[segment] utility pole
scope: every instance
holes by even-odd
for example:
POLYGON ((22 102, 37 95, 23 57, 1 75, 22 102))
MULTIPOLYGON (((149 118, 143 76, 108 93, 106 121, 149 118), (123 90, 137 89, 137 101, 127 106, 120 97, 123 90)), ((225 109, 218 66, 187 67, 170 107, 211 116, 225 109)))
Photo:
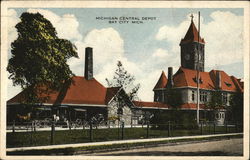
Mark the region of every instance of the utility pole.
POLYGON ((199 45, 200 37, 200 10, 198 13, 198 43, 197 48, 198 46, 197 52, 198 56, 197 65, 197 69, 196 67, 197 71, 197 119, 196 117, 198 126, 199 124, 199 109, 200 105, 199 107, 200 99, 200 93, 199 89, 200 77, 200 73, 199 71, 200 67, 199 69, 200 64, 199 66, 200 52, 200 43, 199 45))

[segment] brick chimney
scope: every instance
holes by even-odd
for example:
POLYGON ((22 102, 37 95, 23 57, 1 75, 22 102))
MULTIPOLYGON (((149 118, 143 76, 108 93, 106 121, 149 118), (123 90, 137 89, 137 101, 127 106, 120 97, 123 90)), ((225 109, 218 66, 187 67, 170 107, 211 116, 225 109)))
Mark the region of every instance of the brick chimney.
POLYGON ((221 75, 220 71, 216 71, 216 87, 217 89, 221 89, 221 75))
POLYGON ((168 67, 168 77, 167 88, 172 88, 174 84, 173 81, 173 68, 172 67, 168 67))
POLYGON ((85 48, 85 69, 84 76, 86 80, 89 80, 93 78, 93 55, 92 50, 94 50, 90 47, 86 47, 88 48, 85 48))

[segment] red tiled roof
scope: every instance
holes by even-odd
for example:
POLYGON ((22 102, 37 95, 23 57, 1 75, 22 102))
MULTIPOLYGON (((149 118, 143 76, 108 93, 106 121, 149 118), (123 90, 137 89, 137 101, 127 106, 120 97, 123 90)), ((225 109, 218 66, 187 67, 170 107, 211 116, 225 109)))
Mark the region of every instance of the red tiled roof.
MULTIPOLYGON (((116 87, 112 88, 106 88, 96 80, 94 78, 89 80, 87 80, 83 77, 77 76, 73 76, 75 77, 72 77, 73 82, 71 84, 68 88, 63 88, 65 89, 60 92, 53 92, 48 95, 50 97, 48 101, 44 103, 55 104, 91 104, 102 105, 106 105, 117 92, 120 89, 116 87)), ((21 99, 23 92, 22 92, 17 95, 8 101, 7 103, 19 103, 21 99)))
POLYGON ((121 88, 122 87, 110 87, 112 88, 107 88, 106 100, 106 104, 108 104, 109 101, 110 103, 110 101, 117 93, 121 88))
POLYGON ((149 102, 137 101, 133 101, 133 102, 137 108, 138 107, 152 108, 150 107, 155 108, 159 108, 166 109, 170 108, 170 106, 166 104, 159 102, 149 102))
MULTIPOLYGON (((197 87, 196 79, 197 75, 197 71, 196 70, 186 69, 187 68, 180 67, 179 69, 174 76, 174 87, 182 87, 186 86, 193 87, 197 87)), ((215 87, 213 82, 208 72, 200 72, 200 79, 202 83, 200 83, 199 87, 203 89, 214 89, 215 87)))
MULTIPOLYGON (((243 92, 243 88, 240 86, 242 86, 239 82, 239 80, 232 76, 228 76, 224 71, 214 70, 213 70, 209 72, 200 72, 200 78, 201 82, 199 86, 202 89, 206 89, 210 90, 212 89, 216 89, 216 72, 220 72, 221 76, 221 90, 228 91, 238 92, 237 91, 243 92)), ((195 70, 188 69, 181 67, 179 69, 174 76, 173 81, 174 79, 174 87, 197 87, 196 79, 197 75, 197 71, 195 70)))
POLYGON ((163 70, 162 73, 158 81, 153 90, 163 88, 165 88, 167 84, 167 78, 163 70))
MULTIPOLYGON (((191 42, 198 42, 198 31, 194 23, 193 22, 192 20, 191 23, 187 32, 185 36, 181 41, 180 44, 191 42)), ((200 37, 199 38, 199 43, 205 43, 204 39, 200 37)))
MULTIPOLYGON (((158 102, 149 102, 137 101, 133 101, 133 103, 134 103, 136 107, 150 108, 163 109, 171 109, 171 106, 168 105, 164 103, 158 102)), ((197 109, 197 104, 193 103, 187 103, 183 104, 177 107, 180 109, 197 109)), ((204 104, 200 104, 200 109, 204 109, 205 107, 205 105, 204 104)))
MULTIPOLYGON (((193 103, 185 103, 180 106, 178 107, 181 109, 197 109, 197 104, 193 103)), ((204 109, 205 107, 205 105, 204 104, 200 104, 199 107, 200 109, 204 109)))
POLYGON ((244 83, 239 80, 241 79, 238 79, 233 76, 231 76, 231 78, 232 80, 239 92, 243 92, 244 84, 244 83))
POLYGON ((217 70, 213 70, 209 72, 210 76, 216 86, 216 72, 220 72, 221 78, 221 90, 230 91, 236 91, 243 92, 243 88, 241 86, 238 82, 238 78, 237 80, 234 76, 229 76, 228 74, 223 71, 217 70))

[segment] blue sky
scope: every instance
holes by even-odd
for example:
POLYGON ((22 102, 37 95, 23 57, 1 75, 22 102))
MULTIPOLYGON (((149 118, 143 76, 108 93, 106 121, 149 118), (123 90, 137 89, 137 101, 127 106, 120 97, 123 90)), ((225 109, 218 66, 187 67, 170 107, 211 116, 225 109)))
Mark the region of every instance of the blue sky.
MULTIPOLYGON (((83 75, 84 63, 84 48, 88 46, 93 47, 94 55, 94 72, 95 78, 105 85, 105 78, 111 78, 116 67, 117 60, 121 60, 127 70, 136 77, 136 82, 141 84, 139 95, 142 100, 153 101, 153 94, 152 90, 158 79, 162 70, 166 72, 169 66, 173 67, 176 72, 180 65, 180 51, 179 42, 185 35, 190 23, 190 13, 194 14, 194 20, 197 26, 197 12, 201 11, 201 36, 206 40, 205 51, 206 56, 205 63, 205 71, 209 71, 212 69, 218 69, 226 71, 229 75, 233 75, 239 78, 243 78, 243 9, 237 8, 228 9, 214 8, 195 9, 189 8, 180 8, 176 9, 170 8, 145 8, 141 9, 135 8, 108 8, 79 8, 75 9, 59 8, 50 8, 36 9, 20 8, 18 9, 9 9, 9 45, 17 36, 14 26, 19 20, 21 13, 26 11, 34 13, 39 12, 52 22, 58 33, 59 37, 69 39, 77 46, 80 59, 72 59, 68 61, 69 64, 74 73, 78 75, 83 75), (141 24, 132 24, 131 21, 127 24, 111 24, 106 20, 96 20, 96 17, 115 17, 119 17, 123 16, 128 17, 154 17, 157 19, 145 21, 141 24)), ((8 86, 8 99, 15 95, 20 89, 12 87, 9 81, 8 86)))

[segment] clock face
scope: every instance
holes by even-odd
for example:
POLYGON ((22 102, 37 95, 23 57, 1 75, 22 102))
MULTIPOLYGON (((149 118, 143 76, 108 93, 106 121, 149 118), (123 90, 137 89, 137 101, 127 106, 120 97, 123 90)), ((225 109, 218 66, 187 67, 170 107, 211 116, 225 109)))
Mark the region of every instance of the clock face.
POLYGON ((189 60, 190 58, 190 54, 186 54, 185 57, 186 60, 189 60))

